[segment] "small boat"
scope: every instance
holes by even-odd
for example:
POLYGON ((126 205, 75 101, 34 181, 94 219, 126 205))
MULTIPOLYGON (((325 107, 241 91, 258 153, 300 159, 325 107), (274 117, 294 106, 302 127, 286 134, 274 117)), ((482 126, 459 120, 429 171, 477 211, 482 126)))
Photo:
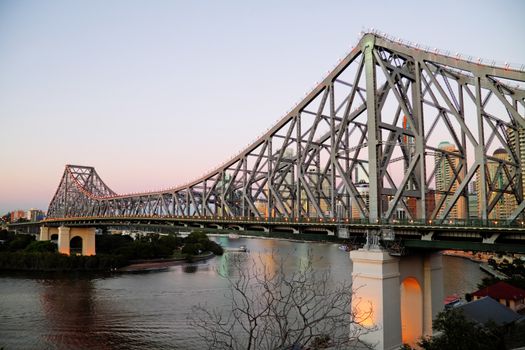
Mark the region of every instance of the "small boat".
POLYGON ((347 251, 346 252, 350 251, 350 247, 347 245, 341 245, 337 248, 343 251, 347 251))
POLYGON ((229 239, 238 239, 239 237, 239 235, 235 233, 230 233, 228 236, 229 239))
POLYGON ((447 296, 444 300, 444 305, 445 309, 450 309, 460 305, 464 304, 464 303, 457 294, 452 294, 454 295, 447 296))
POLYGON ((248 252, 248 250, 245 245, 240 245, 242 246, 236 247, 225 248, 225 251, 230 252, 248 252))
POLYGON ((136 274, 145 273, 156 272, 160 272, 168 270, 170 268, 167 266, 161 266, 159 267, 138 268, 136 269, 125 271, 128 272, 136 274))

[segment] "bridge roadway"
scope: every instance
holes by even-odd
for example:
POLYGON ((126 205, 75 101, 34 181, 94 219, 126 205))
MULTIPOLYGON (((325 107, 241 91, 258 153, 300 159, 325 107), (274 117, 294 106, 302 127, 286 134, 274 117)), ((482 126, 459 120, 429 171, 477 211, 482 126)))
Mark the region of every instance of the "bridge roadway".
POLYGON ((11 224, 9 228, 17 230, 33 225, 53 227, 63 226, 72 227, 128 227, 184 230, 200 228, 211 230, 236 230, 248 235, 275 237, 290 237, 290 233, 299 238, 305 238, 312 234, 325 235, 327 239, 341 238, 364 239, 369 232, 379 234, 385 242, 398 242, 406 249, 445 249, 521 253, 525 253, 525 223, 519 222, 510 225, 504 222, 493 221, 482 223, 478 221, 448 221, 439 224, 425 223, 413 220, 384 223, 371 223, 366 220, 346 220, 306 218, 291 220, 284 218, 223 217, 209 216, 112 216, 108 217, 72 217, 47 219, 38 223, 29 223, 11 224))

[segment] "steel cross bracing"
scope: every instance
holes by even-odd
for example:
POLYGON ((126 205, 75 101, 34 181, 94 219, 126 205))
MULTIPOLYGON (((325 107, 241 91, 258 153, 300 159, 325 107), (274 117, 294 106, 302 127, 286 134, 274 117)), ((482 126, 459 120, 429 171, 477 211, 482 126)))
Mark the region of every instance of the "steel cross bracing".
POLYGON ((521 218, 525 205, 523 193, 525 158, 525 92, 519 84, 525 83, 525 72, 504 67, 488 66, 422 50, 368 32, 346 58, 290 112, 265 134, 234 158, 205 176, 185 186, 163 191, 120 196, 107 187, 92 167, 67 166, 58 189, 49 207, 50 218, 96 216, 196 216, 278 218, 294 221, 307 217, 336 220, 360 218, 372 222, 393 222, 401 211, 407 219, 431 222, 468 219, 513 221, 521 218))

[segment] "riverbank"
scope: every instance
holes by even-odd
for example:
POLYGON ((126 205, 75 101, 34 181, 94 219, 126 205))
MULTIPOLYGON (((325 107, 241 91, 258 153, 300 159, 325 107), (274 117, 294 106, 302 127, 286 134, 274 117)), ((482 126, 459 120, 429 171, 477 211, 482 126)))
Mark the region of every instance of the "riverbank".
POLYGON ((499 271, 488 264, 483 263, 479 265, 481 269, 494 277, 495 277, 502 280, 509 279, 509 276, 499 271))
POLYGON ((481 270, 496 278, 504 280, 510 277, 499 271, 488 264, 489 259, 493 258, 493 254, 483 253, 474 253, 462 251, 457 251, 447 250, 443 251, 443 255, 463 258, 468 259, 474 262, 478 263, 481 270))
POLYGON ((108 271, 112 271, 127 264, 127 260, 123 256, 102 254, 98 255, 90 256, 65 255, 54 252, 36 252, 18 251, 16 252, 0 252, 0 271, 35 271, 48 272, 71 271, 83 271, 87 272, 108 271))
POLYGON ((481 263, 487 263, 490 258, 491 258, 493 254, 483 253, 474 253, 463 251, 448 250, 444 250, 441 254, 449 256, 459 257, 471 260, 471 261, 481 263))

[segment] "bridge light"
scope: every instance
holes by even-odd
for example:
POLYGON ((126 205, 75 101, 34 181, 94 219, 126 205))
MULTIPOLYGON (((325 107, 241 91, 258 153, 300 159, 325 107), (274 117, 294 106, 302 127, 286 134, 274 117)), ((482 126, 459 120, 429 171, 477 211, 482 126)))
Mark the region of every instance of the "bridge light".
POLYGON ((430 223, 428 224, 432 224, 432 220, 427 221, 430 223))
POLYGON ((494 224, 497 225, 498 223, 498 221, 494 221, 494 224))

